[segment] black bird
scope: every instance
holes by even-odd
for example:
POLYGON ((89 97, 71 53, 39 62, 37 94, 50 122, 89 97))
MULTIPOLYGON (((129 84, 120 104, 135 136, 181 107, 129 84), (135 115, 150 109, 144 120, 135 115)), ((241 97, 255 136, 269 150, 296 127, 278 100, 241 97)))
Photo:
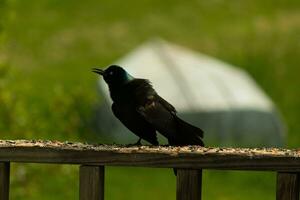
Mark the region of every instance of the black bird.
POLYGON ((110 94, 113 101, 112 110, 115 116, 131 131, 139 137, 139 139, 136 144, 141 144, 141 138, 152 144, 157 145, 159 144, 157 139, 156 132, 157 131, 167 138, 170 145, 182 146, 185 145, 198 145, 205 146, 202 140, 203 136, 203 131, 200 129, 184 121, 177 116, 175 108, 169 103, 157 94, 153 88, 149 80, 135 78, 128 73, 122 68, 116 65, 111 65, 105 70, 93 68, 93 72, 102 75, 109 88, 110 94))

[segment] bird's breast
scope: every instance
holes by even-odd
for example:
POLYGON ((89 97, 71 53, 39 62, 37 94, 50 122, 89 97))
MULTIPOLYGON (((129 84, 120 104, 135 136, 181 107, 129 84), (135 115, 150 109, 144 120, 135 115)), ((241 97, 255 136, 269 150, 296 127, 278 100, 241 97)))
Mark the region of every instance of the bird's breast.
POLYGON ((123 104, 131 104, 135 102, 136 100, 135 101, 135 96, 133 92, 126 89, 120 90, 110 91, 110 94, 113 101, 114 102, 122 105, 123 104))

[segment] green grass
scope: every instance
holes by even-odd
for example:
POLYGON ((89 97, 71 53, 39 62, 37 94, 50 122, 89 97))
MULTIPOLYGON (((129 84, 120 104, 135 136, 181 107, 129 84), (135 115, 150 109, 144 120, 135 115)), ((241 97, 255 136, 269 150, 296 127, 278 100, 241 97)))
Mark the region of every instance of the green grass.
MULTIPOLYGON (((12 188, 12 199, 44 199, 48 200, 54 199, 76 199, 78 196, 78 172, 78 168, 74 166, 64 165, 60 166, 56 165, 24 164, 14 164, 11 173, 18 176, 13 176, 11 188, 12 188)), ((137 199, 143 199, 147 200, 158 199, 171 200, 175 199, 176 189, 176 179, 171 169, 130 168, 111 167, 107 167, 105 176, 105 199, 116 199, 120 200, 137 199)), ((203 177, 203 199, 237 200, 244 199, 263 199, 267 200, 275 199, 275 173, 224 171, 204 170, 203 177)))
MULTIPOLYGON (((30 0, 26 1, 0 0, 0 55, 0 135, 2 139, 36 139, 36 138, 57 140, 96 141, 102 142, 101 138, 96 138, 92 126, 91 118, 94 109, 100 98, 96 93, 96 76, 89 71, 92 66, 106 66, 144 41, 159 36, 170 41, 224 60, 248 71, 274 101, 280 110, 288 128, 287 147, 298 147, 300 143, 300 124, 298 120, 300 113, 299 73, 300 31, 300 0, 255 0, 233 1, 214 0, 208 1, 156 0, 126 1, 108 0, 104 1, 88 0, 84 1, 68 0, 30 0)), ((78 168, 69 166, 14 164, 12 170, 12 188, 11 199, 75 199, 78 195, 78 168)), ((171 170, 129 168, 108 168, 106 179, 106 199, 175 199, 175 179, 171 170)), ((275 175, 271 173, 205 171, 203 179, 203 199, 233 200, 238 199, 274 199, 275 191, 275 175)))

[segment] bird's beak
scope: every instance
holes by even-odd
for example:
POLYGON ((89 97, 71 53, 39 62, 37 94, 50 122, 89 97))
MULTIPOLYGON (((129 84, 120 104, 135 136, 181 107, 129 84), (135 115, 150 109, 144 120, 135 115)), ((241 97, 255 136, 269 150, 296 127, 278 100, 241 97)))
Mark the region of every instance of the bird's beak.
POLYGON ((102 75, 104 74, 104 70, 96 68, 94 68, 93 67, 92 72, 102 75))

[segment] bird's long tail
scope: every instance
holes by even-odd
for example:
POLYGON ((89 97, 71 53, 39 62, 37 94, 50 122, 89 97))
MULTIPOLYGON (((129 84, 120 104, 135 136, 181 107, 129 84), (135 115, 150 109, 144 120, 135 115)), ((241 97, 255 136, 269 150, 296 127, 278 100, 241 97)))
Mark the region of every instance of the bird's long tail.
POLYGON ((175 117, 177 128, 176 139, 175 137, 174 141, 169 141, 171 145, 177 145, 181 146, 186 145, 197 145, 204 146, 204 142, 202 141, 203 135, 203 131, 199 128, 192 125, 186 122, 179 118, 180 117, 175 116, 175 117))
MULTIPOLYGON (((202 139, 203 137, 203 131, 199 128, 192 125, 186 122, 179 118, 180 117, 175 116, 176 123, 177 125, 177 129, 176 138, 174 139, 169 139, 170 146, 171 145, 176 145, 180 146, 189 145, 197 145, 204 146, 204 143, 202 139)), ((175 167, 173 170, 176 177, 177 175, 177 169, 175 167)))

